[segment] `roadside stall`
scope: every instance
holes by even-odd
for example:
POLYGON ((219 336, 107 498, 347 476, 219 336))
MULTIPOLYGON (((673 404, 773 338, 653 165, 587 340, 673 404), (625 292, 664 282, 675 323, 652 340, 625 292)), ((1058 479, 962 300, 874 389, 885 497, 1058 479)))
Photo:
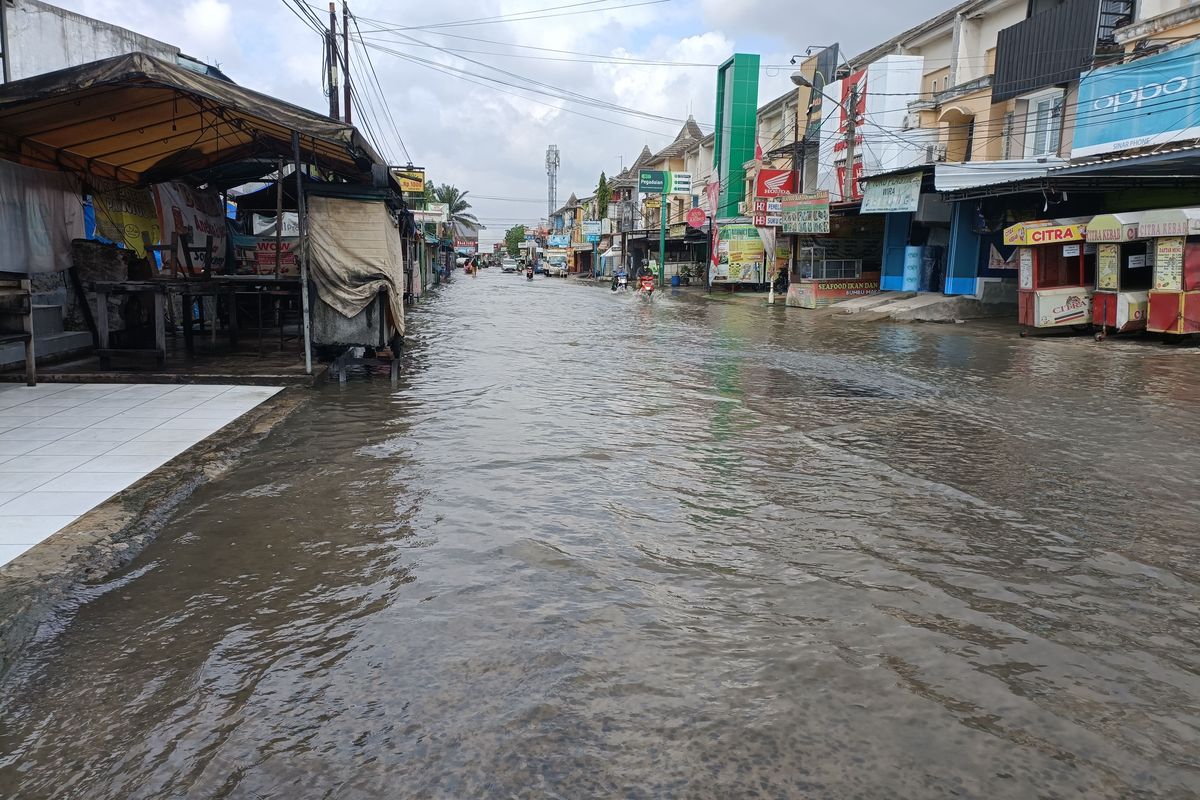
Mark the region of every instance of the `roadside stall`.
POLYGON ((1153 281, 1154 250, 1152 244, 1138 231, 1145 212, 1098 215, 1086 227, 1086 241, 1096 246, 1096 290, 1093 303, 1093 323, 1101 328, 1096 335, 1097 340, 1102 340, 1110 330, 1116 333, 1145 330, 1148 316, 1149 294, 1153 281))
POLYGON ((1021 222, 1006 228, 1003 234, 1005 245, 1016 247, 1019 271, 1018 296, 1018 320, 1024 336, 1030 330, 1085 326, 1091 324, 1095 258, 1085 242, 1086 221, 1081 218, 1021 222))
POLYGON ((1149 293, 1148 331, 1176 335, 1200 333, 1200 208, 1177 208, 1145 212, 1138 233, 1154 244, 1154 286, 1149 293))

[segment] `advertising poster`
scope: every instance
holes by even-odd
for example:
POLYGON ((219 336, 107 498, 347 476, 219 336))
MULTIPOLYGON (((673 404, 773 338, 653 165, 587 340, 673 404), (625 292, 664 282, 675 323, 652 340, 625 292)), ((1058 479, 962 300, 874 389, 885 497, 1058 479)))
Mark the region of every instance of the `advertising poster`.
POLYGON ((1118 286, 1120 263, 1120 246, 1113 244, 1103 244, 1098 246, 1097 259, 1097 289, 1116 290, 1118 286))
POLYGON ((717 272, 718 279, 732 282, 751 283, 763 283, 765 251, 764 246, 757 229, 753 225, 737 224, 722 225, 717 272))
POLYGON ((96 231, 103 238, 135 251, 139 257, 146 257, 142 233, 146 233, 151 243, 156 245, 160 240, 160 226, 154 198, 150 190, 141 187, 115 186, 110 189, 92 194, 92 201, 96 218, 96 231))
MULTIPOLYGON (((221 200, 215 191, 200 191, 182 183, 174 182, 154 185, 153 190, 161 232, 161 241, 169 243, 173 234, 192 233, 192 246, 203 246, 207 235, 213 235, 212 271, 225 272, 227 245, 227 228, 221 200)), ((202 264, 194 261, 194 267, 197 271, 202 268, 202 264)))
POLYGON ((1019 282, 1019 288, 1029 290, 1033 289, 1033 253, 1031 248, 1026 247, 1018 248, 1019 282))
POLYGON ((1182 291, 1185 244, 1185 239, 1181 237, 1167 237, 1156 240, 1156 259, 1154 277, 1154 286, 1155 290, 1176 291, 1182 291))

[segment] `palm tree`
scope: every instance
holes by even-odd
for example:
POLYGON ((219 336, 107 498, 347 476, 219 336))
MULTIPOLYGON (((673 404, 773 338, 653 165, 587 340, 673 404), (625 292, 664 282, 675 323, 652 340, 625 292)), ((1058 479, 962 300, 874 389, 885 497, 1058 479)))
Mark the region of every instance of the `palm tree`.
POLYGON ((461 231, 465 228, 474 231, 484 228, 473 213, 469 213, 472 204, 466 199, 468 192, 460 191, 457 187, 447 184, 442 184, 433 191, 437 202, 444 203, 449 207, 449 220, 455 232, 461 231))

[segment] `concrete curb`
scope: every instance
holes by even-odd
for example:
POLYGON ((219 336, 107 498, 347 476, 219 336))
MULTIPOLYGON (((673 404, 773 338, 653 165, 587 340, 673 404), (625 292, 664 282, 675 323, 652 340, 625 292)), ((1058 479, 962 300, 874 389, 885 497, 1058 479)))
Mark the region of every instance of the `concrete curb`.
POLYGON ((162 521, 203 484, 227 472, 248 449, 266 437, 273 428, 309 400, 309 393, 287 388, 87 513, 0 569, 0 681, 10 671, 28 644, 38 637, 43 627, 71 614, 80 603, 80 588, 101 582, 138 555, 160 533, 162 521))

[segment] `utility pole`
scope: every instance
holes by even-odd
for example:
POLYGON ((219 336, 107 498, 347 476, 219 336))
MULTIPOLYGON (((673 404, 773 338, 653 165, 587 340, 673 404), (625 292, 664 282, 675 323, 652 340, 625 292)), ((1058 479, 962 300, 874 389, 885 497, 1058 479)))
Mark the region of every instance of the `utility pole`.
POLYGON ((667 172, 663 182, 663 190, 660 197, 660 225, 659 248, 659 287, 665 286, 665 264, 666 232, 668 216, 667 211, 668 194, 667 193, 667 183, 670 178, 670 173, 667 172))
POLYGON ((340 120, 338 85, 338 62, 337 27, 335 4, 333 0, 329 1, 329 29, 326 33, 328 69, 327 86, 329 97, 329 117, 336 121, 340 120))
POLYGON ((847 121, 845 138, 846 146, 846 165, 843 177, 842 196, 843 202, 851 202, 854 197, 854 171, 856 155, 856 126, 859 100, 858 85, 852 78, 848 78, 851 82, 848 106, 845 110, 847 115, 847 121))
POLYGON ((11 56, 9 48, 8 23, 6 12, 7 0, 0 0, 0 56, 3 62, 2 69, 2 73, 3 83, 8 84, 11 79, 11 56))
POLYGON ((351 97, 352 91, 351 87, 349 59, 350 55, 349 38, 349 16, 348 3, 343 0, 342 11, 342 26, 343 46, 342 57, 344 88, 344 120, 346 124, 352 124, 351 115, 351 97))

